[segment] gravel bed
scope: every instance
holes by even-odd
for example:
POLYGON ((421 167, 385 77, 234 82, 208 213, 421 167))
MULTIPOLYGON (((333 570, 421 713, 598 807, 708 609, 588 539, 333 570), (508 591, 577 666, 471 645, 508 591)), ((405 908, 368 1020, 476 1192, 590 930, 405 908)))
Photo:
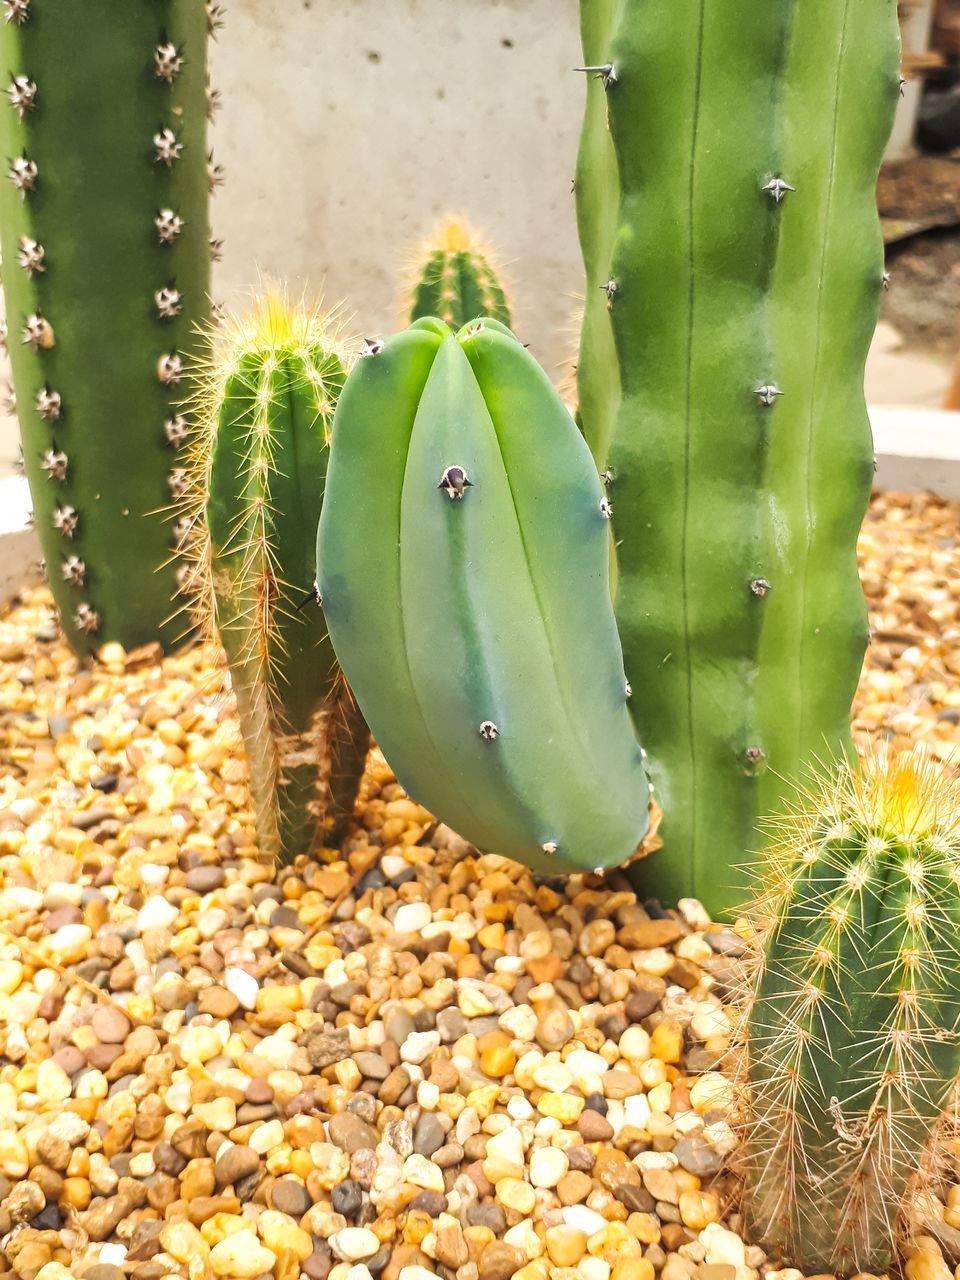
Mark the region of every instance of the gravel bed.
MULTIPOLYGON (((693 899, 672 910, 638 902, 618 874, 545 883, 503 858, 479 855, 403 793, 377 751, 371 754, 354 832, 346 847, 279 873, 258 861, 235 707, 216 650, 200 647, 172 657, 105 646, 98 664, 81 663, 58 635, 47 590, 30 590, 0 617, 0 1280, 154 1280, 166 1276, 341 1280, 652 1280, 799 1280, 740 1236, 732 1087, 720 1069, 734 1021, 725 1003, 747 947, 735 930, 711 923, 693 899)), ((861 564, 875 632, 855 710, 856 731, 907 746, 921 738, 942 758, 960 744, 960 506, 935 500, 878 494, 861 536, 861 564)), ((960 1186, 924 1194, 926 1226, 906 1269, 909 1280, 949 1280, 960 1255, 960 1186)))

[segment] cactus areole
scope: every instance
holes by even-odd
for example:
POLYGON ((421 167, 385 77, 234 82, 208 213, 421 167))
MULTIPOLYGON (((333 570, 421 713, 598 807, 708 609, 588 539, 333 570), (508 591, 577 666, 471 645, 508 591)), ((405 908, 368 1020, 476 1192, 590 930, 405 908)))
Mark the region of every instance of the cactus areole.
POLYGON ((48 578, 70 644, 84 654, 113 639, 128 648, 156 640, 169 648, 183 633, 183 617, 176 617, 177 557, 170 509, 183 480, 180 449, 189 425, 177 406, 184 395, 183 353, 194 345, 193 327, 209 318, 209 279, 206 63, 208 16, 202 0, 168 0, 162 5, 134 0, 103 0, 78 6, 73 0, 20 0, 0 23, 0 53, 9 86, 0 107, 0 217, 8 339, 26 471, 48 578))
POLYGON ((720 0, 580 0, 587 105, 575 184, 579 230, 588 279, 578 373, 579 419, 600 471, 608 472, 618 564, 616 611, 636 720, 663 815, 663 856, 636 865, 635 884, 669 902, 692 893, 716 915, 745 896, 743 865, 758 815, 777 810, 785 785, 813 757, 850 752, 849 713, 867 638, 867 616, 857 575, 855 542, 874 476, 862 373, 882 287, 882 245, 874 199, 876 176, 898 96, 899 59, 895 0, 783 0, 745 24, 743 6, 720 0))
POLYGON ((506 296, 490 259, 490 252, 462 222, 449 221, 424 242, 412 282, 412 303, 409 316, 411 322, 424 317, 440 316, 455 331, 475 317, 491 317, 509 326, 511 318, 506 296))
POLYGON ((318 586, 333 646, 378 744, 408 792, 479 847, 516 859, 547 875, 617 866, 633 856, 648 829, 649 791, 627 708, 628 694, 608 585, 608 526, 604 489, 582 438, 545 374, 506 327, 493 320, 475 321, 455 334, 439 319, 423 319, 384 343, 371 343, 348 377, 336 411, 332 451, 317 541, 318 586))
POLYGON ((777 820, 777 836, 761 875, 762 896, 748 913, 767 935, 765 958, 748 1026, 752 1093, 746 1235, 806 1272, 883 1272, 890 1260, 904 1193, 939 1117, 946 1107, 960 1066, 960 990, 955 979, 960 958, 960 785, 935 762, 913 753, 898 757, 874 756, 859 775, 843 767, 817 787, 797 811, 777 820))

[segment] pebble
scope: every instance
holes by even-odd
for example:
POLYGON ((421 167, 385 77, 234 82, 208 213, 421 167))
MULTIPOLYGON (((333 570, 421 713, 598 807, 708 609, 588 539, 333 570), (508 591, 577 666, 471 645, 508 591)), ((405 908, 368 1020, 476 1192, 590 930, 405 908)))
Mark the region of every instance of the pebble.
POLYGON ((239 1280, 251 1280, 266 1272, 273 1272, 278 1256, 261 1244, 253 1230, 241 1230, 225 1237, 211 1249, 209 1259, 210 1266, 215 1276, 229 1276, 239 1280))

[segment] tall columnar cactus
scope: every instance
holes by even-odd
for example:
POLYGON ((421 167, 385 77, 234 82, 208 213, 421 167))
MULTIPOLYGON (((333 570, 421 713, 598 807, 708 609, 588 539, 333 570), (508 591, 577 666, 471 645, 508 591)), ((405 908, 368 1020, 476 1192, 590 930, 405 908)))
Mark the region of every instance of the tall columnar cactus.
POLYGON ((807 1272, 883 1271, 889 1261, 895 1224, 909 1178, 918 1167, 923 1147, 947 1102, 960 1064, 960 988, 956 978, 960 955, 960 785, 936 763, 915 755, 872 758, 862 775, 840 767, 799 810, 781 822, 754 915, 772 927, 749 1027, 752 1109, 747 1234, 807 1272))
POLYGON ((633 855, 648 829, 648 790, 627 707, 628 694, 609 594, 607 500, 589 452, 548 378, 512 334, 495 320, 477 321, 454 334, 440 319, 422 319, 388 342, 370 344, 348 379, 336 413, 332 456, 317 540, 318 587, 334 646, 381 749, 409 792, 472 842, 549 874, 619 865, 633 855))
POLYGON ((190 425, 176 405, 184 392, 183 357, 195 326, 209 315, 209 270, 206 42, 216 11, 199 0, 101 0, 78 7, 74 0, 1 0, 0 55, 9 81, 1 111, 0 225, 9 344, 25 462, 47 572, 67 637, 81 654, 110 639, 129 647, 155 640, 171 645, 180 635, 170 602, 178 586, 169 507, 182 482, 181 448, 190 425))
POLYGON ((321 612, 302 603, 315 578, 315 536, 327 472, 331 423, 345 374, 328 316, 303 304, 292 306, 275 291, 258 300, 248 316, 227 321, 213 337, 210 362, 199 374, 198 415, 201 427, 192 452, 185 522, 192 534, 200 610, 209 605, 230 667, 249 764, 260 854, 288 863, 327 840, 339 840, 351 815, 369 744, 369 731, 338 668, 321 612))
POLYGON ((717 913, 743 894, 741 864, 757 815, 777 809, 785 784, 812 756, 850 751, 849 710, 867 638, 867 618, 856 570, 855 543, 874 473, 861 376, 883 281, 882 246, 872 192, 898 93, 898 43, 895 0, 785 0, 744 21, 742 6, 719 0, 580 0, 588 98, 576 179, 577 214, 587 274, 587 301, 579 362, 579 409, 583 430, 609 486, 619 570, 616 610, 636 719, 663 817, 664 854, 637 869, 638 883, 668 900, 693 893, 717 913))
POLYGON ((452 329, 458 329, 475 317, 490 317, 507 325, 511 323, 510 309, 488 251, 462 222, 451 220, 441 226, 421 247, 414 270, 411 289, 412 297, 408 317, 411 322, 424 317, 440 316, 452 329))

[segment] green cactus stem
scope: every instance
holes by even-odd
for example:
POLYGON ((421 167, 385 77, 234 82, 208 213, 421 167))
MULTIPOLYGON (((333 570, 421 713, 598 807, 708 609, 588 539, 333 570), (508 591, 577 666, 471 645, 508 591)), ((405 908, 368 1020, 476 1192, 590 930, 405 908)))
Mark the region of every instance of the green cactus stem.
POLYGON ((779 834, 764 870, 761 895, 750 913, 768 933, 763 968, 748 1025, 752 1089, 747 1236, 807 1272, 881 1272, 887 1268, 907 1183, 919 1167, 925 1143, 946 1106, 960 1065, 960 990, 955 979, 960 956, 960 784, 934 761, 915 753, 898 757, 875 755, 860 774, 842 766, 776 827, 779 834))
POLYGON ((578 374, 580 421, 599 468, 608 478, 619 574, 615 605, 636 720, 663 815, 663 855, 636 866, 636 885, 669 901, 692 893, 716 914, 728 910, 746 892, 742 866, 757 816, 778 809, 788 778, 814 757, 850 752, 849 711, 867 638, 867 617, 856 570, 855 543, 874 473, 861 376, 882 286, 882 248, 873 189, 898 95, 898 41, 895 0, 785 0, 745 27, 740 7, 717 0, 682 6, 667 0, 581 0, 587 107, 575 186, 587 292, 578 374))
POLYGON ((608 504, 589 452, 548 378, 509 331, 495 320, 477 320, 454 334, 442 320, 424 318, 385 343, 370 343, 346 383, 336 414, 333 450, 317 541, 318 585, 334 647, 381 749, 408 792, 467 839, 548 875, 617 866, 634 855, 648 828, 648 788, 627 708, 628 696, 608 585, 608 504))
POLYGON ((249 765, 260 855, 287 864, 325 844, 340 842, 351 814, 369 744, 369 732, 336 663, 322 614, 305 596, 315 579, 315 535, 327 471, 331 423, 345 374, 328 317, 305 305, 291 306, 279 292, 260 298, 248 316, 227 321, 213 337, 212 357, 201 375, 198 415, 201 427, 191 461, 190 501, 201 523, 193 541, 201 608, 209 601, 231 673, 249 765))
POLYGON ((461 220, 450 220, 437 229, 421 246, 413 272, 411 288, 412 300, 407 317, 410 322, 426 317, 438 316, 456 331, 475 317, 490 317, 508 326, 511 322, 510 310, 488 250, 461 220))
POLYGON ((202 0, 168 0, 163 5, 104 0, 78 8, 71 0, 3 0, 0 52, 9 81, 0 113, 0 236, 10 351, 26 469, 47 574, 67 637, 77 652, 88 653, 108 639, 130 648, 157 639, 167 648, 181 635, 170 604, 178 585, 169 507, 183 481, 181 447, 190 425, 175 406, 183 394, 183 352, 191 346, 193 329, 209 315, 208 185, 206 139, 206 14, 202 0))

